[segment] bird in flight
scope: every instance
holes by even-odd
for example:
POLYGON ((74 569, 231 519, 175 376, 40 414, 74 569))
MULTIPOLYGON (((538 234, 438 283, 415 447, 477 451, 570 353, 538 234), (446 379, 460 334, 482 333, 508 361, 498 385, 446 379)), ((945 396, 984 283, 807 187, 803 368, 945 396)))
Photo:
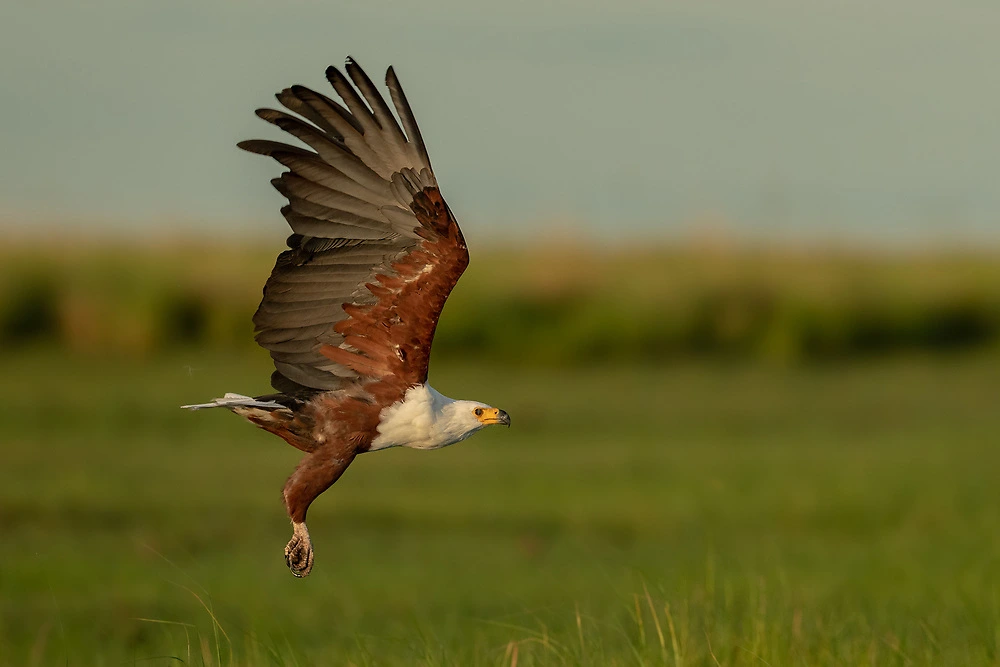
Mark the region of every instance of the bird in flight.
POLYGON ((385 80, 399 122, 370 78, 350 57, 343 72, 331 66, 325 74, 343 103, 302 86, 292 86, 275 95, 288 112, 261 108, 256 114, 299 140, 306 148, 262 139, 240 142, 239 148, 273 158, 289 170, 270 182, 289 202, 280 210, 292 232, 264 287, 263 298, 253 318, 257 342, 270 352, 275 368, 270 384, 277 393, 254 397, 231 393, 207 403, 183 406, 189 409, 224 407, 306 453, 282 490, 293 533, 285 549, 285 562, 297 578, 309 575, 315 557, 305 520, 309 505, 341 476, 358 454, 399 446, 432 450, 459 442, 489 425, 511 423, 506 412, 481 402, 446 398, 427 383, 432 338, 445 301, 469 263, 468 249, 457 221, 440 193, 418 126, 392 67, 385 80))

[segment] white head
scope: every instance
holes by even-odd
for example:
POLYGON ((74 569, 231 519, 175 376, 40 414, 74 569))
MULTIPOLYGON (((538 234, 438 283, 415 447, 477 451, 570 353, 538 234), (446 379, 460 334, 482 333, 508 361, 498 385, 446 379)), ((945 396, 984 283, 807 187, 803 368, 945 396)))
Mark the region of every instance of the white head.
POLYGON ((510 419, 508 414, 504 411, 479 402, 463 400, 454 401, 450 401, 439 408, 435 425, 440 437, 448 441, 438 446, 443 446, 461 441, 487 426, 499 424, 510 426, 510 419))
POLYGON ((400 401, 382 411, 378 428, 379 435, 373 440, 371 449, 375 450, 388 447, 401 446, 419 449, 435 449, 462 441, 486 426, 497 424, 510 425, 510 419, 506 412, 483 403, 463 400, 457 401, 444 396, 426 384, 412 387, 400 401))

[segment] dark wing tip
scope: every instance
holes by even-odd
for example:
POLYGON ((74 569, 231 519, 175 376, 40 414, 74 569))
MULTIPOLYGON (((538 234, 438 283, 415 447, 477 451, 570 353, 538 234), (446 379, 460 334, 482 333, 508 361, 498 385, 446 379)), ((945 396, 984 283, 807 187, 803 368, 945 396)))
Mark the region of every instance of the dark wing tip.
POLYGON ((326 68, 325 73, 326 77, 332 84, 336 81, 340 80, 344 80, 345 78, 338 68, 335 66, 331 65, 326 68))
POLYGON ((364 77, 364 70, 352 56, 348 56, 345 61, 345 69, 351 76, 352 80, 359 75, 364 77))
POLYGON ((236 146, 240 149, 251 153, 264 155, 268 155, 269 152, 265 152, 264 147, 260 145, 259 140, 244 140, 237 143, 236 146))
POLYGON ((258 117, 266 121, 271 122, 281 113, 273 109, 267 108, 257 108, 254 112, 258 117))

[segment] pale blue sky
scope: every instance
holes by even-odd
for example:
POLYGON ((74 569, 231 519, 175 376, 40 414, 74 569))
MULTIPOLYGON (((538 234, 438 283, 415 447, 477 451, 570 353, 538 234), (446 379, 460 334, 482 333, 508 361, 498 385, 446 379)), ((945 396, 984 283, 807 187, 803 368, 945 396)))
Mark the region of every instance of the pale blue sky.
POLYGON ((543 223, 613 238, 670 233, 700 220, 723 220, 740 232, 833 236, 990 235, 1000 230, 1000 6, 994 0, 836 0, 731 0, 664 2, 578 0, 474 3, 461 0, 425 0, 419 3, 222 0, 151 2, 105 0, 29 2, 12 0, 0 18, 0 220, 22 228, 41 220, 150 232, 172 219, 216 232, 282 230, 278 197, 267 184, 279 166, 236 150, 240 138, 277 135, 251 111, 273 103, 272 93, 291 82, 324 87, 323 69, 352 53, 376 80, 393 63, 419 118, 443 190, 470 234, 523 234, 543 223))

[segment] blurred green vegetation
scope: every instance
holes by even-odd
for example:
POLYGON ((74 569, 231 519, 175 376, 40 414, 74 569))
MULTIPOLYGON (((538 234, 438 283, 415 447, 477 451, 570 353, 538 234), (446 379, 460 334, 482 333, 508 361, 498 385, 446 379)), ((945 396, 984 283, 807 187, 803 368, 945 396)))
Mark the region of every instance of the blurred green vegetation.
MULTIPOLYGON (((946 351, 999 345, 1000 341, 1000 253, 876 253, 768 248, 725 249, 683 246, 605 250, 551 245, 526 250, 497 250, 474 254, 472 266, 450 300, 436 340, 435 359, 461 359, 486 349, 513 363, 559 366, 665 361, 693 357, 763 360, 790 363, 881 355, 909 350, 946 351)), ((65 247, 40 253, 26 247, 12 246, 0 253, 0 343, 7 347, 48 340, 82 352, 113 349, 141 356, 188 345, 245 349, 253 344, 250 320, 277 249, 156 245, 143 247, 65 247)))

